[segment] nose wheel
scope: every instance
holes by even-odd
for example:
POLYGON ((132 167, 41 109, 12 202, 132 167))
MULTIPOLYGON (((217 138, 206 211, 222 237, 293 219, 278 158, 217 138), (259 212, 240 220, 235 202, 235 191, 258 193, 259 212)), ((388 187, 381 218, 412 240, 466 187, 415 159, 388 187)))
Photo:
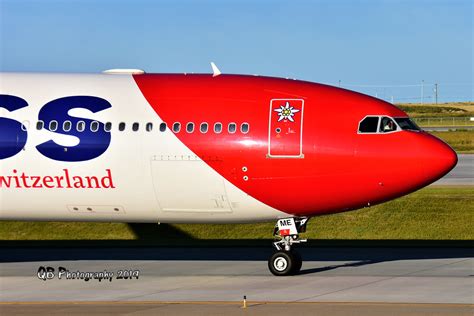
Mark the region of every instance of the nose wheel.
POLYGON ((274 235, 278 240, 273 243, 277 251, 269 258, 268 263, 269 270, 273 275, 280 276, 284 276, 298 274, 302 266, 302 260, 301 255, 291 246, 302 242, 306 242, 306 240, 299 239, 299 234, 306 231, 306 224, 309 218, 291 218, 279 220, 275 226, 274 235))
POLYGON ((288 252, 286 251, 278 251, 273 254, 268 261, 268 267, 272 274, 278 276, 282 276, 298 274, 301 268, 302 264, 302 259, 299 253, 294 250, 288 252))

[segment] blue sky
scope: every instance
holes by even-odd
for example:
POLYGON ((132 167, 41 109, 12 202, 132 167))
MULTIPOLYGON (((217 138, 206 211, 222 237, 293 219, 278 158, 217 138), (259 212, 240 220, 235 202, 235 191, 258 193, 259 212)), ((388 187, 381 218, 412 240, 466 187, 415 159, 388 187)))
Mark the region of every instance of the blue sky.
POLYGON ((210 72, 209 61, 215 61, 223 73, 245 73, 294 78, 337 85, 340 79, 342 86, 387 99, 394 97, 395 102, 421 101, 421 80, 425 81, 424 96, 427 103, 433 96, 433 83, 439 83, 439 101, 473 100, 473 4, 471 0, 388 1, 346 0, 336 1, 204 0, 200 1, 90 0, 55 0, 0 0, 0 71, 97 72, 111 68, 141 68, 148 72, 210 72))

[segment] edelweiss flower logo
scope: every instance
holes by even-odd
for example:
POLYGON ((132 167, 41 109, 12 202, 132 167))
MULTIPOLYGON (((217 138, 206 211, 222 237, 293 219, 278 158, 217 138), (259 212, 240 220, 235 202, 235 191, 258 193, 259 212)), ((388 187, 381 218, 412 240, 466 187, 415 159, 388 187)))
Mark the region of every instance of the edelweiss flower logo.
POLYGON ((274 111, 278 112, 279 117, 278 122, 283 120, 286 119, 292 122, 294 122, 293 116, 298 112, 301 110, 293 109, 295 108, 289 105, 291 104, 287 101, 284 107, 282 104, 279 109, 275 109, 274 111))

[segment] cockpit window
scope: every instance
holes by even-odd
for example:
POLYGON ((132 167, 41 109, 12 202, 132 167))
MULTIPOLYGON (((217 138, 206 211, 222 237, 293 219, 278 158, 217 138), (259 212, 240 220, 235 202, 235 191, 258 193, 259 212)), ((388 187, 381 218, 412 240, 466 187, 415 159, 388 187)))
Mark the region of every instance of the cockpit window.
POLYGON ((397 126, 396 124, 391 118, 387 117, 382 117, 380 127, 380 132, 385 133, 395 131, 397 130, 397 126))
POLYGON ((376 133, 378 125, 379 117, 367 117, 361 121, 359 125, 359 133, 376 133))
POLYGON ((421 129, 409 118, 395 118, 395 120, 402 130, 413 130, 418 131, 421 129))

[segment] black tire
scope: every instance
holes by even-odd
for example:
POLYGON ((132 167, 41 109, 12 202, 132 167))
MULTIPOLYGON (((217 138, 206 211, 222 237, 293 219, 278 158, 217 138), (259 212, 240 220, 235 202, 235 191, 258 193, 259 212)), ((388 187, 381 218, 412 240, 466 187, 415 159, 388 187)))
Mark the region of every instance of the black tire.
POLYGON ((292 253, 294 260, 294 264, 292 272, 292 274, 297 274, 300 272, 302 265, 302 259, 301 255, 297 252, 296 251, 292 251, 292 253))
POLYGON ((268 261, 268 266, 271 273, 276 276, 284 276, 291 275, 293 272, 295 261, 293 253, 284 251, 277 251, 272 255, 268 261))

